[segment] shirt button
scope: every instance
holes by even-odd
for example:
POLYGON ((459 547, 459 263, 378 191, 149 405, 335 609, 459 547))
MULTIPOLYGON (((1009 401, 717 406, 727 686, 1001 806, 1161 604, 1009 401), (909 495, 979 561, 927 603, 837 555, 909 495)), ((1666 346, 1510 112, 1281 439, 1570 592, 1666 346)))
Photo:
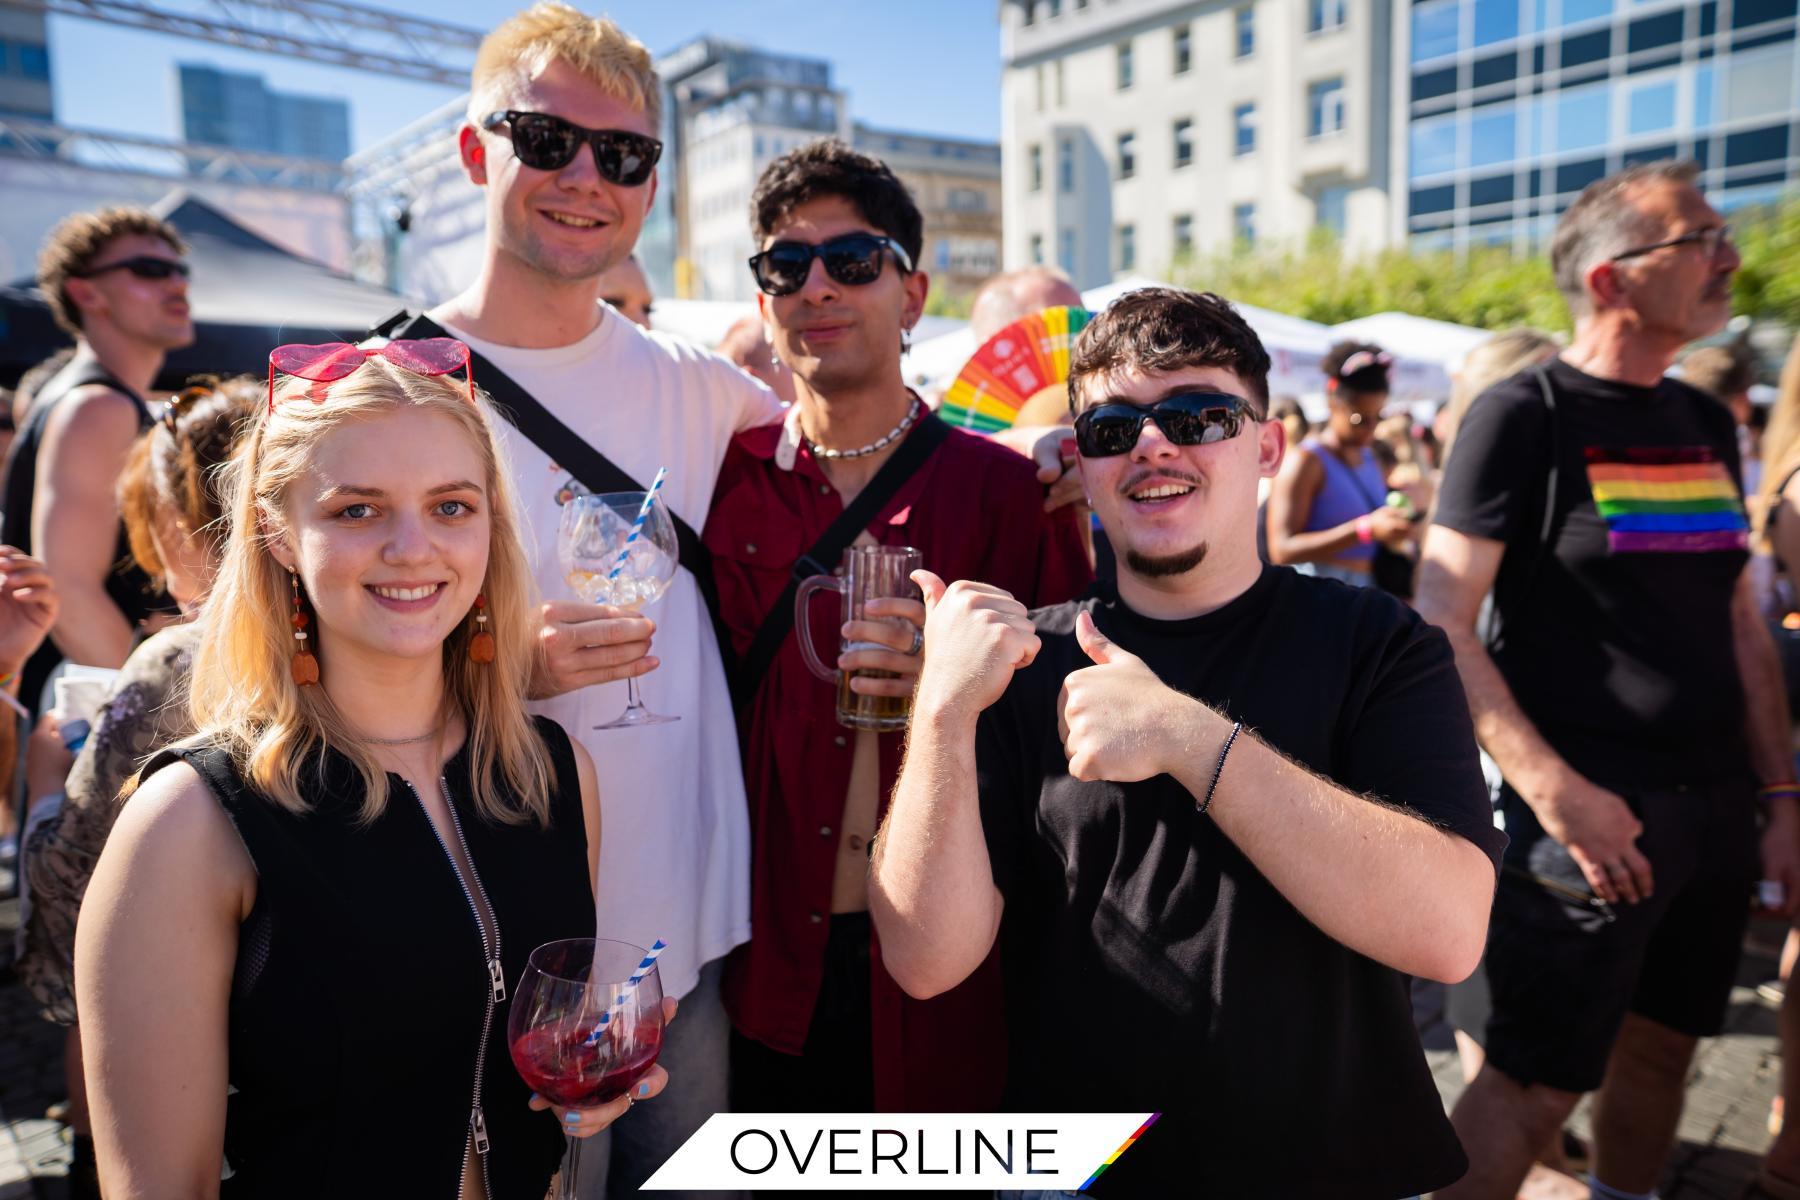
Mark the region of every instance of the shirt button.
POLYGON ((827 495, 831 493, 831 487, 827 484, 821 484, 819 487, 820 494, 827 495))
POLYGON ((829 838, 832 833, 831 827, 827 826, 820 826, 820 837, 829 838))
POLYGON ((811 923, 816 924, 822 923, 823 919, 822 915, 817 911, 810 913, 809 918, 811 923))
POLYGON ((757 552, 757 548, 755 544, 751 543, 747 543, 745 546, 746 553, 753 554, 757 552))
POLYGON ((844 747, 847 743, 846 738, 842 735, 838 735, 834 737, 834 744, 839 747, 844 747))

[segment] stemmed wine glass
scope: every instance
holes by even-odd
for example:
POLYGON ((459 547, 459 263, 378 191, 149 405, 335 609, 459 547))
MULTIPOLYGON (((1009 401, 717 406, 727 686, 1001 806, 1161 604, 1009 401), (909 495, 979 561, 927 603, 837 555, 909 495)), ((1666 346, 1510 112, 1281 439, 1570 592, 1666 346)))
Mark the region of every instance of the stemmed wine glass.
MULTIPOLYGON (((558 534, 559 559, 567 582, 586 603, 610 605, 637 614, 643 606, 663 597, 676 575, 678 551, 674 525, 660 496, 651 505, 635 540, 629 537, 645 502, 645 492, 623 492, 572 497, 564 507, 558 534)), ((679 717, 654 714, 643 705, 635 675, 628 680, 628 706, 618 718, 594 728, 605 729, 645 726, 678 721, 679 717)))
MULTIPOLYGON (((507 1036, 513 1063, 528 1086, 553 1104, 569 1108, 598 1107, 626 1094, 656 1062, 663 1039, 664 1014, 658 969, 653 965, 634 987, 624 985, 646 956, 646 950, 620 941, 581 938, 550 942, 533 950, 515 992, 509 1014, 507 1036), (611 1013, 603 1035, 591 1045, 587 1041, 604 1014, 611 1013)), ((555 1200, 574 1200, 581 1139, 571 1136, 555 1200)))

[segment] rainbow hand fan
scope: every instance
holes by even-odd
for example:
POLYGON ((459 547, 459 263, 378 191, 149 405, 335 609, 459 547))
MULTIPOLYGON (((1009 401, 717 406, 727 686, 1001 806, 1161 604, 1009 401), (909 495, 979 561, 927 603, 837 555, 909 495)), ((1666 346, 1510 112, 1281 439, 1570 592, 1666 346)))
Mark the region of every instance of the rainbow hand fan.
MULTIPOLYGON (((975 352, 946 392, 938 415, 953 426, 988 435, 1012 426, 1028 403, 1047 392, 1062 393, 1066 386, 1072 339, 1091 320, 1088 310, 1074 307, 1054 307, 1029 315, 998 331, 975 352)), ((1064 405, 1058 403, 1052 409, 1059 412, 1064 405)))

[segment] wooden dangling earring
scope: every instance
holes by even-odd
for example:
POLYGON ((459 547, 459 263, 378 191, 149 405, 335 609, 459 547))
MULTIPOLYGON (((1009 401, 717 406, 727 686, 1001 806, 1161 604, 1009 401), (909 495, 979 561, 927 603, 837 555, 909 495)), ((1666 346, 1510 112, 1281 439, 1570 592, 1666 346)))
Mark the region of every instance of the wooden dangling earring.
POLYGON ((291 675, 295 684, 302 687, 318 685, 320 680, 319 663, 307 646, 309 636, 306 630, 310 618, 302 611, 300 587, 297 573, 290 571, 293 594, 293 611, 291 619, 296 646, 291 662, 291 675))
POLYGON ((485 610, 485 596, 479 593, 474 601, 476 628, 468 647, 468 657, 471 662, 484 665, 492 663, 496 657, 496 646, 493 636, 487 629, 488 615, 485 610))

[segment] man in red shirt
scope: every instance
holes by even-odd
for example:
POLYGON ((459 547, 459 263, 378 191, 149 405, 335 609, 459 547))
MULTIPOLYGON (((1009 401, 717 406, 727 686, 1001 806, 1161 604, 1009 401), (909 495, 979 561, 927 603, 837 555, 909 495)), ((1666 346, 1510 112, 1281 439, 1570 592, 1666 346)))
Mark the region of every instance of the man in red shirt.
MULTIPOLYGON (((724 994, 734 1026, 732 1088, 736 1111, 970 1110, 995 1107, 1005 1079, 1004 1031, 996 965, 992 958, 961 986, 929 1001, 911 1000, 887 976, 867 913, 868 846, 898 773, 903 735, 848 729, 835 720, 835 686, 809 674, 791 631, 760 678, 738 689, 738 711, 752 824, 752 938, 728 962, 724 994)), ((899 363, 905 336, 922 314, 929 279, 914 268, 922 238, 922 218, 905 188, 881 162, 833 141, 817 141, 770 164, 752 199, 760 312, 778 356, 793 372, 797 398, 784 423, 740 433, 727 451, 704 539, 714 558, 723 616, 740 659, 784 593, 796 564, 904 443, 936 421, 904 383, 899 363)), ((1072 510, 1046 511, 1032 461, 974 435, 945 430, 946 438, 878 510, 854 543, 915 547, 932 571, 981 578, 1039 605, 1067 600, 1088 586, 1090 571, 1072 510)), ((911 694, 923 604, 896 599, 882 613, 911 623, 868 622, 832 631, 826 605, 814 605, 815 645, 830 645, 828 631, 887 647, 846 653, 838 666, 894 671, 896 681, 856 680, 857 690, 911 694)))

